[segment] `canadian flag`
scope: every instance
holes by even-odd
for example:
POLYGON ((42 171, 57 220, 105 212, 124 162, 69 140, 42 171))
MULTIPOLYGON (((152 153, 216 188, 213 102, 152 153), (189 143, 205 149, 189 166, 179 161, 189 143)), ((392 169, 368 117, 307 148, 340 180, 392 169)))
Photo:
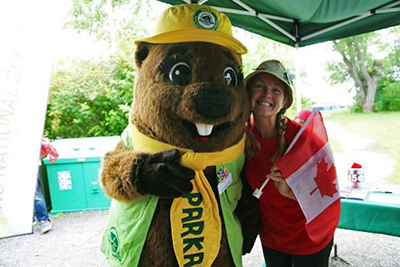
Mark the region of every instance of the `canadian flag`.
POLYGON ((292 189, 306 218, 306 228, 311 240, 318 243, 336 228, 339 221, 340 213, 340 192, 332 152, 330 148, 326 131, 321 114, 318 110, 314 110, 295 137, 287 151, 276 163, 287 182, 292 189))

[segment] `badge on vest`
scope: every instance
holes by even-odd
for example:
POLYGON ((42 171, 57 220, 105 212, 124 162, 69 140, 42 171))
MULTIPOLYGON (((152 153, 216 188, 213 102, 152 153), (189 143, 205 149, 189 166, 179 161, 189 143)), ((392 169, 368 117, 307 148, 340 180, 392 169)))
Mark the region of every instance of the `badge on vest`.
POLYGON ((110 230, 109 236, 109 240, 111 247, 112 251, 112 255, 116 258, 121 262, 122 260, 120 253, 120 248, 119 239, 118 235, 117 230, 115 227, 111 227, 110 230))
POLYGON ((219 194, 222 194, 232 182, 232 175, 227 166, 223 166, 217 175, 218 179, 218 190, 219 194))

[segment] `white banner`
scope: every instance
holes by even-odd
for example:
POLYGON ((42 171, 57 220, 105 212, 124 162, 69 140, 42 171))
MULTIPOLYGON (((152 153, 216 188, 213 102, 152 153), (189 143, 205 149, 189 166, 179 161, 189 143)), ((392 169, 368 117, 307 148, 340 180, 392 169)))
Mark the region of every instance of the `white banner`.
POLYGON ((51 12, 51 1, 45 1, 13 0, 0 3, 0 34, 1 38, 0 45, 0 238, 23 234, 32 233, 33 203, 36 186, 41 140, 44 124, 51 74, 52 65, 51 44, 52 32, 50 28, 52 24, 50 16, 51 12))

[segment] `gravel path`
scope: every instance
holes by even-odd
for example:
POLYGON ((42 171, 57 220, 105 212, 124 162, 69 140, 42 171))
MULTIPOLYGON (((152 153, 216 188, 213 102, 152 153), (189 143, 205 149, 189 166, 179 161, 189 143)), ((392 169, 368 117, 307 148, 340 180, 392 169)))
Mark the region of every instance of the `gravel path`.
POLYGON ((342 151, 334 154, 334 158, 340 186, 351 185, 347 180, 347 170, 355 161, 364 167, 366 183, 375 184, 380 184, 385 183, 385 179, 393 172, 395 161, 392 157, 390 157, 382 151, 378 151, 375 145, 369 139, 346 131, 335 122, 326 120, 324 121, 327 131, 329 140, 333 140, 340 143, 342 151))

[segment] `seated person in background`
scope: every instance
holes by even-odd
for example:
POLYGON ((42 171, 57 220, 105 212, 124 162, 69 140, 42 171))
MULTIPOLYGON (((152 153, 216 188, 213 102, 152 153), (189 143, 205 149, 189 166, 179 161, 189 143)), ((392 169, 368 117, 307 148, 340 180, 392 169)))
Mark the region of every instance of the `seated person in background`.
POLYGON ((41 190, 41 182, 40 178, 41 174, 41 168, 42 160, 49 154, 49 162, 53 162, 57 161, 59 155, 49 139, 43 135, 42 139, 40 157, 39 164, 39 168, 37 178, 37 182, 36 191, 34 199, 34 211, 36 219, 39 223, 39 227, 42 234, 46 233, 52 229, 52 227, 49 216, 45 199, 41 190))
POLYGON ((304 123, 312 112, 313 111, 306 109, 304 109, 300 111, 296 116, 294 120, 299 123, 301 124, 305 124, 304 123))

